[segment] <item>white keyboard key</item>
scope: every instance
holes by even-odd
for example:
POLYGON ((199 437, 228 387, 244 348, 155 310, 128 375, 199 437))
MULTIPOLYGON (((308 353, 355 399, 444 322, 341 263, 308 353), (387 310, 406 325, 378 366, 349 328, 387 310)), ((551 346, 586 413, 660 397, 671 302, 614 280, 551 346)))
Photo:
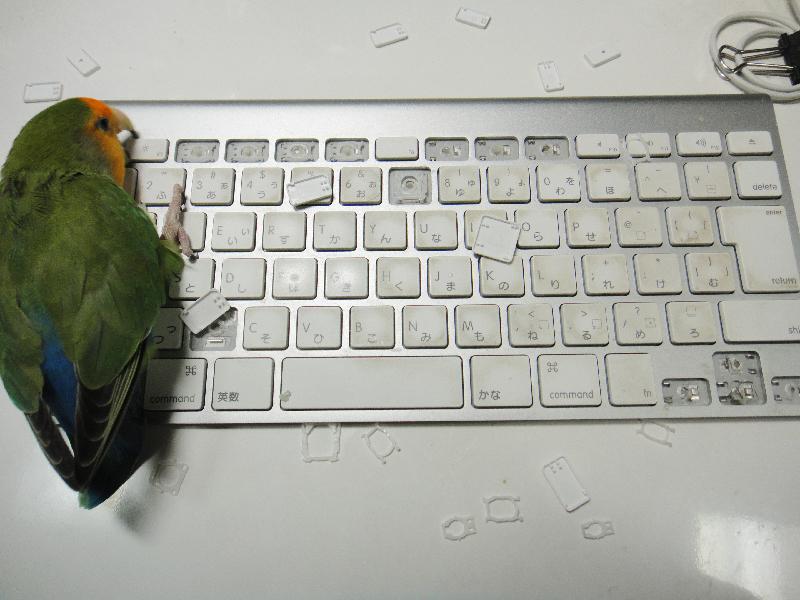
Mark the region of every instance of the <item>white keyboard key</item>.
POLYGON ((161 308, 151 331, 150 339, 155 347, 160 350, 179 350, 182 346, 184 325, 180 318, 181 308, 161 308))
POLYGON ((315 250, 322 250, 326 251, 337 250, 345 251, 356 249, 356 213, 348 211, 326 211, 324 212, 317 212, 314 216, 313 226, 314 230, 313 237, 313 246, 315 250))
POLYGON ((622 163, 610 163, 606 164, 597 163, 585 165, 588 194, 590 201, 628 201, 631 197, 631 192, 628 167, 622 163))
POLYGON ((368 270, 369 262, 366 258, 354 257, 338 257, 325 259, 325 297, 331 299, 358 298, 366 298, 368 294, 368 270))
POLYGON ((481 29, 486 29, 491 20, 491 16, 468 8, 460 7, 455 18, 459 22, 481 29))
POLYGON ((416 137, 382 137, 375 140, 375 158, 380 161, 403 160, 416 160, 419 158, 418 141, 416 137))
POLYGON ((274 360, 270 358, 220 358, 214 362, 214 379, 212 399, 212 409, 217 410, 270 410, 272 403, 274 360))
POLYGON ((647 295, 678 294, 682 292, 682 281, 678 257, 673 254, 636 254, 634 258, 634 267, 638 294, 647 295))
POLYGON ((729 132, 726 136, 726 140, 729 154, 736 156, 741 155, 770 155, 773 151, 773 144, 770 132, 766 131, 738 131, 734 132, 729 132))
POLYGON ((418 298, 420 294, 420 262, 418 258, 412 257, 382 257, 377 260, 376 277, 376 291, 379 298, 418 298))
POLYGON ((530 202, 531 194, 529 172, 527 166, 496 166, 487 168, 488 198, 490 203, 519 203, 530 202))
POLYGON ((333 184, 333 169, 330 167, 304 166, 298 166, 291 169, 290 178, 290 183, 296 183, 316 177, 324 177, 331 188, 333 184))
POLYGON ((676 138, 678 154, 682 156, 719 156, 722 152, 722 144, 719 132, 683 132, 677 134, 676 138))
POLYGON ((306 246, 306 214, 298 212, 267 212, 264 216, 262 246, 265 251, 303 251, 306 246))
POLYGON ((214 251, 252 251, 255 247, 256 213, 224 212, 217 212, 214 217, 211 246, 214 251))
POLYGON ((608 213, 605 208, 583 207, 565 209, 565 219, 568 245, 573 248, 609 247, 611 242, 608 219, 608 213))
POLYGON ((572 512, 580 507, 590 501, 590 497, 577 478, 571 468, 565 457, 559 457, 558 459, 544 466, 543 471, 545 478, 552 489, 567 512, 572 512))
POLYGON ((788 218, 785 208, 780 206, 738 206, 717 208, 721 242, 735 247, 743 291, 748 293, 771 292, 793 292, 800 291, 800 276, 792 242, 788 218))
POLYGON ((576 136, 576 151, 579 158, 616 158, 620 156, 620 142, 618 134, 582 134, 576 136))
POLYGON ((162 169, 152 168, 138 168, 138 180, 135 198, 138 203, 150 206, 168 206, 173 196, 173 189, 175 185, 185 188, 186 174, 185 169, 175 168, 162 169))
POLYGON ((690 291, 696 294, 712 293, 710 294, 729 293, 735 292, 735 284, 733 266, 729 255, 724 253, 687 253, 686 258, 686 265, 690 291))
POLYGON ((283 202, 284 171, 280 168, 243 168, 242 173, 240 200, 241 205, 279 205, 283 202))
POLYGON ((626 256, 619 254, 594 254, 583 256, 582 260, 584 287, 587 295, 627 295, 630 291, 629 277, 626 256))
POLYGON ((619 345, 660 345, 663 340, 663 336, 659 306, 653 303, 615 303, 613 308, 617 341, 619 345))
POLYGON ((407 228, 405 211, 369 211, 364 213, 364 247, 368 250, 403 250, 407 248, 407 228))
POLYGON ((555 345, 555 334, 552 309, 549 304, 539 303, 508 305, 508 319, 509 341, 510 345, 516 347, 546 347, 555 345))
POLYGON ((515 211, 515 221, 520 227, 520 235, 517 244, 519 248, 558 248, 560 244, 558 214, 555 209, 544 208, 530 209, 524 208, 515 211))
POLYGON ((520 407, 530 407, 532 403, 532 392, 529 356, 475 356, 470 359, 471 386, 473 406, 480 408, 520 407))
POLYGON ((624 207, 616 209, 615 213, 619 246, 624 247, 645 247, 658 246, 662 245, 661 223, 658 209, 651 207, 624 207))
POLYGON ((456 343, 459 348, 495 348, 501 346, 500 318, 499 307, 495 305, 476 305, 458 305, 455 310, 455 321, 456 343))
POLYGON ((601 392, 599 384, 599 379, 597 359, 595 355, 549 355, 543 354, 538 357, 537 363, 538 367, 540 399, 542 405, 546 407, 566 407, 597 406, 601 405, 601 392))
POLYGON ((800 342, 800 300, 762 300, 740 301, 723 301, 719 303, 719 308, 724 340, 731 343, 778 342, 800 342))
POLYGON ((322 307, 318 306, 312 307, 304 306, 297 309, 297 348, 303 350, 327 350, 340 348, 342 343, 341 337, 342 333, 342 311, 340 307, 328 306, 322 307))
POLYGON ((205 246, 206 228, 206 221, 207 217, 205 213, 199 212, 184 212, 182 215, 182 224, 190 240, 190 245, 192 250, 197 252, 203 250, 205 246))
POLYGON ((428 292, 431 298, 471 297, 472 293, 472 263, 468 257, 450 256, 436 256, 428 259, 428 292))
POLYGON ((144 405, 146 410, 167 411, 182 411, 199 410, 203 409, 206 377, 206 360, 185 358, 173 359, 162 359, 156 358, 149 361, 145 392, 144 405))
POLYGON ((169 286, 169 298, 177 300, 191 300, 196 299, 208 292, 212 287, 214 279, 214 271, 215 265, 213 259, 205 258, 200 258, 192 261, 185 261, 184 268, 180 276, 174 277, 169 286))
POLYGON ((289 332, 289 309, 281 306, 253 306, 245 308, 245 318, 243 344, 244 348, 250 350, 282 350, 288 348, 289 332))
POLYGON ((512 261, 514 257, 521 229, 519 224, 484 216, 480 222, 473 246, 473 250, 476 255, 490 258, 501 262, 508 263, 512 261))
POLYGON ((438 172, 439 203, 446 204, 479 203, 481 199, 481 191, 479 170, 475 167, 439 167, 438 172))
POLYGON ((512 262, 508 263, 499 262, 482 256, 479 260, 479 280, 480 294, 485 297, 518 297, 523 295, 525 290, 522 257, 515 257, 512 262))
POLYGON ((274 299, 312 299, 316 297, 317 279, 317 271, 316 258, 277 258, 273 264, 273 273, 272 294, 274 299))
POLYGON ((310 205, 325 204, 331 204, 333 193, 331 184, 329 178, 324 175, 317 175, 307 179, 299 180, 287 184, 287 193, 290 204, 294 207, 298 208, 310 205))
POLYGON ((380 204, 382 199, 382 173, 379 167, 342 167, 340 171, 340 189, 339 200, 342 205, 361 205, 380 204))
POLYGON ((281 406, 284 410, 400 409, 423 408, 459 408, 463 405, 462 360, 455 356, 419 356, 413 357, 397 356, 361 357, 284 358, 282 365, 281 406))
POLYGON ((647 156, 654 157, 667 157, 671 155, 671 147, 670 136, 666 133, 636 133, 626 135, 626 146, 631 157, 638 158, 642 158, 647 156))
POLYGON ((63 84, 59 82, 46 82, 44 83, 38 83, 26 84, 24 88, 23 99, 24 103, 48 102, 60 100, 63 92, 63 84))
POLYGON ((639 162, 635 168, 638 192, 640 200, 679 200, 681 196, 681 188, 677 165, 670 162, 639 162))
POLYGON ((564 345, 569 346, 606 346, 609 342, 605 305, 600 304, 562 304, 561 309, 561 322, 564 345))
POLYGON ((565 162, 548 162, 537 165, 536 171, 537 191, 539 200, 543 202, 576 202, 581 200, 580 180, 576 164, 565 162))
POLYGON ((266 260, 259 258, 224 259, 222 267, 221 292, 227 299, 263 299, 265 294, 266 260))
POLYGON ((537 69, 542 86, 546 92, 550 92, 559 91, 564 89, 564 85, 559 73, 556 63, 553 61, 545 61, 537 64, 537 69))
POLYGON ((408 37, 406 30, 401 24, 396 23, 371 31, 370 33, 373 44, 376 48, 380 48, 384 46, 406 40, 408 37))
POLYGON ((535 296, 574 296, 577 292, 577 285, 574 260, 573 255, 537 256, 531 257, 532 290, 535 296))
POLYGON ((488 216, 500 220, 507 220, 507 213, 503 210, 491 209, 487 210, 466 210, 464 213, 464 225, 465 245, 467 249, 472 249, 481 221, 484 216, 488 216))
POLYGON ((695 200, 725 200, 731 198, 731 185, 727 165, 722 161, 708 162, 693 161, 684 164, 684 170, 687 186, 687 192, 690 199, 695 200))
POLYGON ((355 306, 350 309, 350 346, 355 349, 386 349, 393 348, 395 344, 394 308, 390 306, 385 305, 381 306, 355 306))
POLYGON ((717 340, 717 317, 711 304, 707 302, 669 302, 666 306, 666 310, 670 339, 673 344, 714 344, 717 340))
POLYGON ((233 204, 234 169, 224 168, 196 168, 193 172, 191 196, 190 198, 193 205, 229 205, 233 204))
POLYGON ((758 160, 760 161, 737 161, 734 165, 734 171, 739 198, 744 199, 773 199, 782 197, 782 187, 776 161, 758 160))
POLYGON ((403 322, 402 332, 404 348, 445 348, 448 344, 447 309, 443 306, 414 306, 410 305, 404 307, 402 312, 403 322))
POLYGON ((651 359, 649 354, 608 354, 606 358, 606 368, 608 380, 609 403, 616 406, 651 406, 656 404, 656 391, 651 359))
POLYGON ((448 210, 433 210, 427 211, 421 210, 414 213, 414 236, 415 248, 419 250, 452 250, 458 247, 457 212, 448 210))
POLYGON ((670 243, 674 246, 705 246, 713 244, 714 238, 710 213, 706 206, 674 206, 666 209, 667 225, 670 243))
POLYGON ((131 138, 125 146, 127 151, 130 162, 165 162, 168 158, 169 140, 165 139, 155 139, 131 138))

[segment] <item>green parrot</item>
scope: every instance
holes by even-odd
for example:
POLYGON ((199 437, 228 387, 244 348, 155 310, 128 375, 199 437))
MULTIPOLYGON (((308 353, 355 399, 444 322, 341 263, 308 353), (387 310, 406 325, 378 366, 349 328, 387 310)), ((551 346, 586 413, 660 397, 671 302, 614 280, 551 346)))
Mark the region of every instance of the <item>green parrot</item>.
POLYGON ((48 460, 67 484, 79 492, 80 505, 89 509, 103 502, 135 471, 141 452, 143 436, 143 395, 148 336, 166 295, 169 279, 179 276, 184 263, 175 242, 186 236, 181 227, 171 227, 173 240, 160 239, 148 215, 123 188, 126 153, 117 135, 125 129, 136 135, 127 116, 99 101, 88 98, 73 98, 57 103, 33 117, 18 134, 0 174, 0 378, 15 405, 23 412, 48 460))

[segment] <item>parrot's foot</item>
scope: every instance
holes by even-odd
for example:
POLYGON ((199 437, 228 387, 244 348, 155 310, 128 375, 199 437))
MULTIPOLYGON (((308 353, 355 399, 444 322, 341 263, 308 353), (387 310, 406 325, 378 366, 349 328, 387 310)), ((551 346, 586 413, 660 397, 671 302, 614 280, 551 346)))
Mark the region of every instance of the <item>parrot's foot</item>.
POLYGON ((182 219, 182 211, 184 198, 182 186, 176 184, 173 188, 173 195, 168 208, 161 236, 162 239, 173 241, 179 245, 182 253, 189 258, 195 258, 195 255, 191 247, 191 243, 188 234, 183 226, 182 219))

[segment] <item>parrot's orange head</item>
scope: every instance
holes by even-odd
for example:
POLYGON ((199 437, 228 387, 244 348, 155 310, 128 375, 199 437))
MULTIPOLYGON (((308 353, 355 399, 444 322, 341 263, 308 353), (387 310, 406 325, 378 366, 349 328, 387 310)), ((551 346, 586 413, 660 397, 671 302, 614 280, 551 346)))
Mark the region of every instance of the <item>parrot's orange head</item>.
POLYGON ((96 99, 88 98, 72 98, 54 104, 36 115, 24 126, 16 139, 3 169, 4 175, 15 171, 44 170, 71 170, 104 174, 113 178, 119 185, 123 184, 126 158, 124 148, 116 135, 126 130, 136 135, 131 122, 125 114, 96 99))

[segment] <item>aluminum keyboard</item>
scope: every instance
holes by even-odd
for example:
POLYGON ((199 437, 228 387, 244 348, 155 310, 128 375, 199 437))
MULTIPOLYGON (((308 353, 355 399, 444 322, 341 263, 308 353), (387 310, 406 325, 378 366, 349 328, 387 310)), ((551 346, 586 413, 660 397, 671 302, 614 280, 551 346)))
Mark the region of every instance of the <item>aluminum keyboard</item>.
POLYGON ((170 287, 168 301, 152 334, 158 350, 149 367, 145 406, 153 417, 180 424, 382 421, 467 421, 800 416, 800 239, 772 106, 766 97, 704 96, 698 97, 530 100, 116 103, 135 123, 143 136, 129 147, 128 188, 161 227, 174 183, 185 185, 188 198, 184 222, 198 257, 170 287), (180 313, 212 289, 233 308, 196 335, 184 326, 180 313))

